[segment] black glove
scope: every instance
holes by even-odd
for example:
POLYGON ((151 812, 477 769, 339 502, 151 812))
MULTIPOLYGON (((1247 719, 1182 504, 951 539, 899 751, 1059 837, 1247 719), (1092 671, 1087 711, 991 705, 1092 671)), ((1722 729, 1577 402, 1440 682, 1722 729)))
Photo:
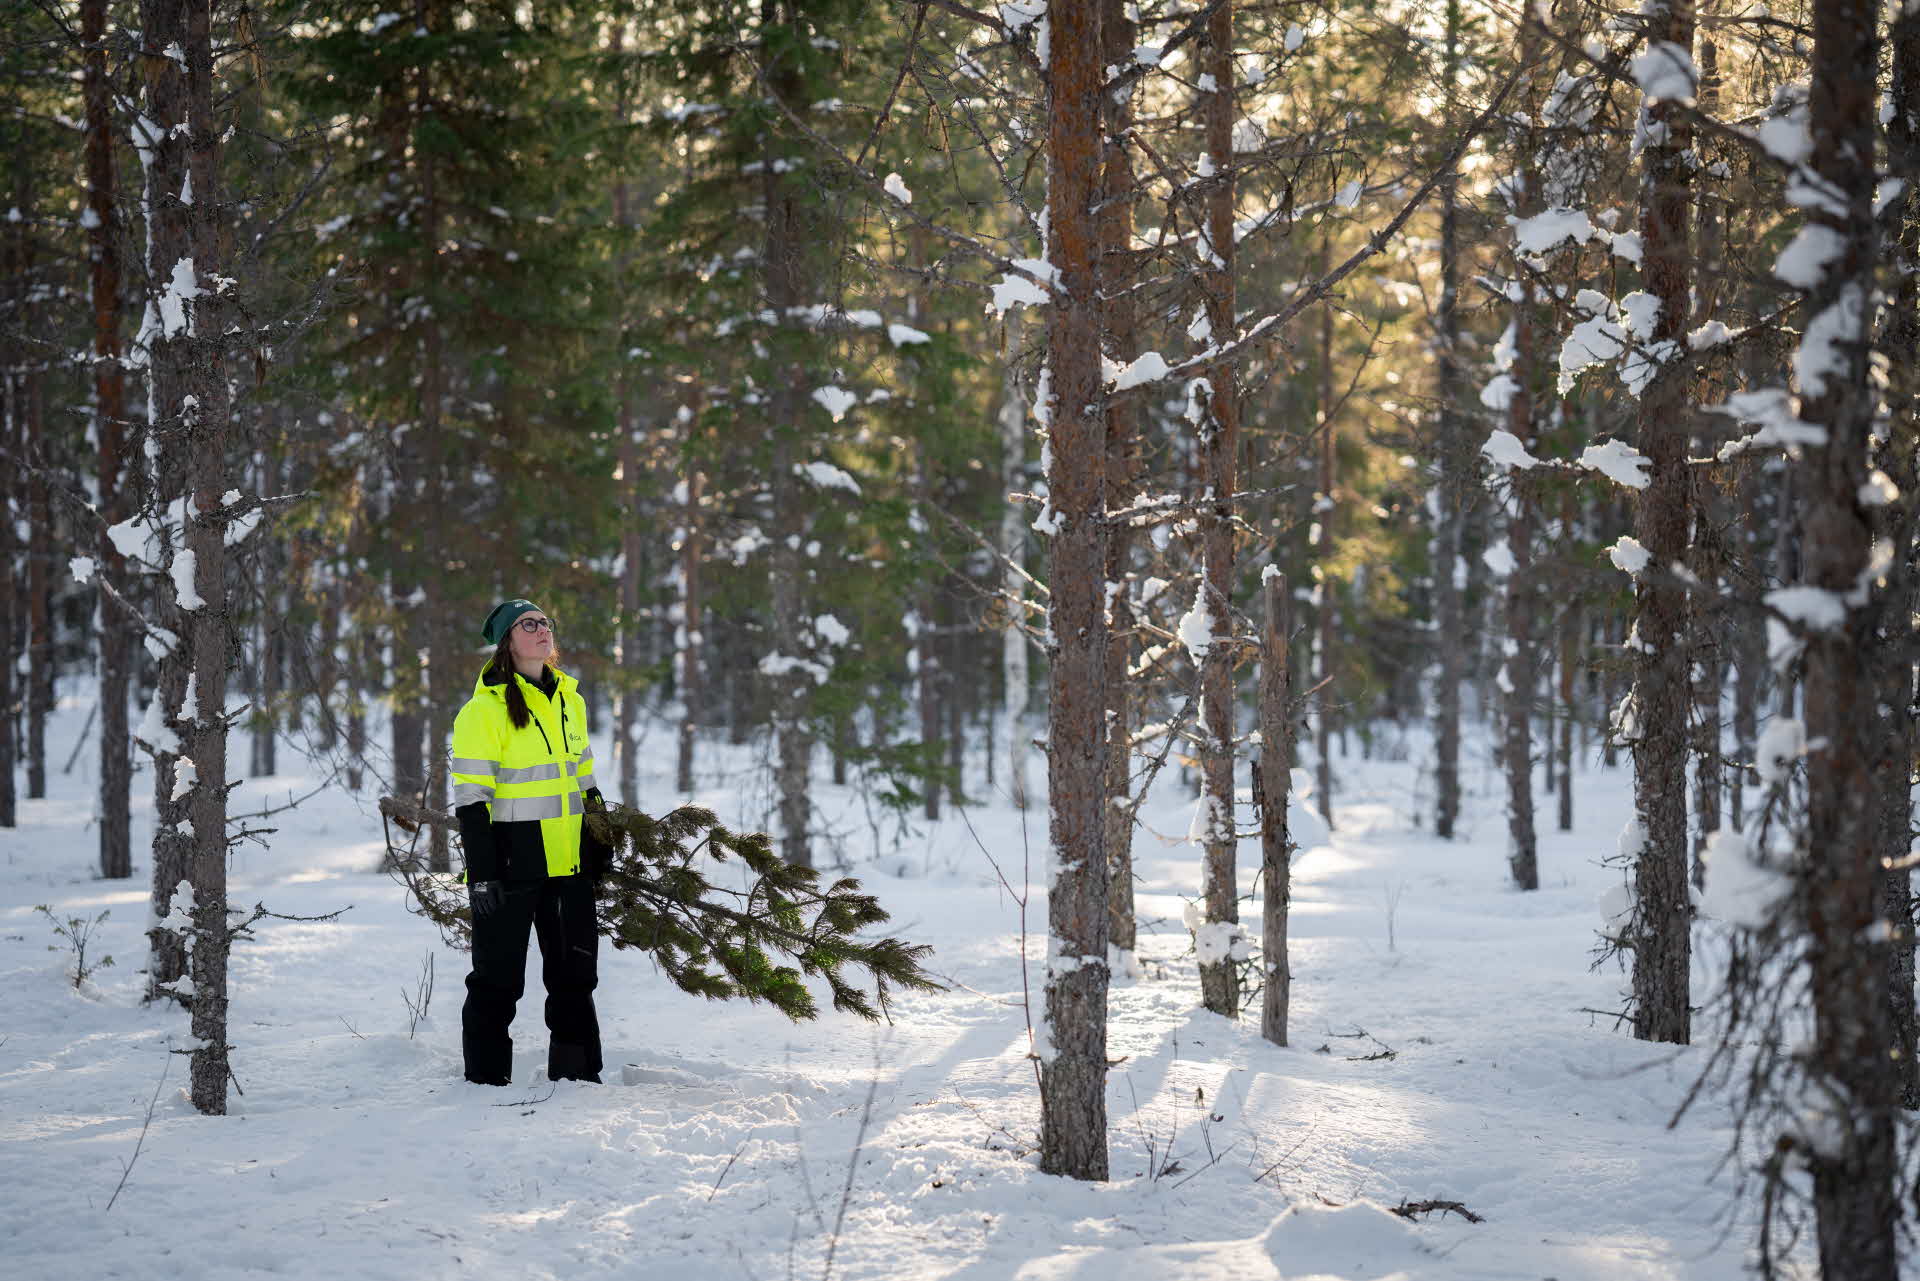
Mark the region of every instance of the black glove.
POLYGON ((472 914, 475 920, 488 918, 500 908, 505 898, 504 884, 497 879, 469 883, 468 890, 472 914))
POLYGON ((582 871, 592 879, 596 884, 604 878, 612 863, 612 850, 589 832, 583 831, 581 857, 582 871))

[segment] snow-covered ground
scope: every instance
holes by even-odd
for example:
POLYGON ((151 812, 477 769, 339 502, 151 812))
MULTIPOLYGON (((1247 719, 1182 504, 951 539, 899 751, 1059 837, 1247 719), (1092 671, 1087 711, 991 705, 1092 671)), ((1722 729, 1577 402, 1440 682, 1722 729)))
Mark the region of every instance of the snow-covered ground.
MULTIPOLYGON (((860 801, 829 787, 821 795, 902 936, 931 943, 950 993, 900 998, 891 1028, 832 1014, 800 1027, 761 1007, 702 1003, 672 990, 644 959, 603 949, 599 999, 610 1085, 546 1084, 537 959, 516 1026, 516 1087, 502 1092, 461 1080, 459 1013, 465 967, 376 868, 383 838, 368 796, 329 792, 280 817, 269 849, 243 847, 233 859, 234 900, 300 916, 351 908, 336 924, 264 922, 233 956, 233 1114, 201 1118, 185 1100, 184 1016, 140 1003, 149 829, 139 805, 133 882, 97 880, 89 750, 60 775, 91 696, 66 698, 49 737, 55 789, 0 837, 0 1274, 13 1278, 447 1277, 728 1279, 807 1277, 1052 1281, 1456 1278, 1579 1281, 1740 1277, 1751 1220, 1711 1178, 1729 1140, 1722 1111, 1706 1105, 1666 1128, 1702 1052, 1642 1045, 1585 1010, 1617 1008, 1620 974, 1589 969, 1601 894, 1618 876, 1600 867, 1631 805, 1625 771, 1580 773, 1575 832, 1555 833, 1543 798, 1542 890, 1524 895, 1509 888, 1497 779, 1474 765, 1463 840, 1441 843, 1415 826, 1422 738, 1401 762, 1338 759, 1337 833, 1300 851, 1294 868, 1292 1046, 1264 1043, 1255 1013, 1236 1024, 1202 1012, 1182 904, 1199 890, 1198 854, 1185 840, 1192 801, 1165 779, 1137 842, 1143 973, 1111 995, 1111 1183, 1091 1186, 1038 1173, 1038 1103, 1024 1015, 1022 909, 982 851, 1026 889, 1027 955, 1044 955, 1043 818, 992 800, 874 854, 860 801), (65 917, 111 911, 98 936, 116 961, 77 991, 39 903, 65 917), (406 1001, 429 954, 438 980, 428 1018, 410 1035, 406 1001), (1485 1222, 1438 1214, 1410 1223, 1387 1208, 1427 1198, 1461 1202, 1485 1222)), ((236 811, 305 789, 292 769, 237 791, 236 811)), ((736 823, 756 820, 743 796, 717 784, 697 798, 736 823)), ((678 800, 656 774, 636 801, 659 811, 678 800)), ((1259 860, 1252 840, 1242 850, 1243 886, 1259 860)))

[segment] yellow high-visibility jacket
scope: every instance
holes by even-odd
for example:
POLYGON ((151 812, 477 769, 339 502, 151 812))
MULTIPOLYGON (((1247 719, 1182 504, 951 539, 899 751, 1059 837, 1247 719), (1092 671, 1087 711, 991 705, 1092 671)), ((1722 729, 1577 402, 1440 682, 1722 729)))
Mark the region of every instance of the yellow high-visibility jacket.
POLYGON ((469 881, 574 875, 582 870, 582 818, 590 791, 597 803, 592 751, 586 737, 586 709, 575 678, 554 668, 555 688, 552 697, 516 672, 505 678, 518 682, 531 716, 526 727, 514 728, 505 701, 505 681, 484 671, 454 724, 451 749, 452 803, 460 820, 469 881))

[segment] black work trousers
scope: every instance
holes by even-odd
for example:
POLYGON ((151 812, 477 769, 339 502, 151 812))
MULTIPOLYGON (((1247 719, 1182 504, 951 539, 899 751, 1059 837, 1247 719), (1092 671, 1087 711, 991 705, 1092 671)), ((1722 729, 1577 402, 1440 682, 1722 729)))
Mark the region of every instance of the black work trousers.
POLYGON ((523 993, 530 926, 537 931, 546 993, 545 1016, 550 1036, 548 1078, 598 1081, 603 1062, 593 995, 597 982, 597 934, 594 886, 587 875, 504 881, 504 901, 490 916, 474 921, 472 961, 463 1013, 463 1045, 466 1079, 481 1084, 509 1085, 512 1073, 512 1042, 509 1031, 517 1003, 523 993))

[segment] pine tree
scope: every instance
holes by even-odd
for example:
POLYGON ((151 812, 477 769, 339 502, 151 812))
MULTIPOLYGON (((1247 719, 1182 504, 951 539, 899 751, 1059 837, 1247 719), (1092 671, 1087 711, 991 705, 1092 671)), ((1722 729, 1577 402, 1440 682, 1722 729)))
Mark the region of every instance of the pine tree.
POLYGON ((1860 498, 1867 475, 1878 394, 1869 371, 1871 302, 1879 242, 1874 216, 1875 90, 1862 68, 1877 67, 1876 6, 1861 0, 1815 0, 1808 119, 1811 141, 1804 245, 1820 246, 1795 365, 1802 398, 1801 419, 1825 427, 1825 440, 1806 449, 1801 525, 1804 588, 1839 614, 1805 627, 1808 818, 1800 889, 1807 933, 1815 1040, 1806 1066, 1833 1136, 1804 1153, 1812 1174, 1822 1276, 1829 1281, 1890 1281, 1898 1275, 1895 1121, 1899 1082, 1892 1063, 1886 932, 1873 928, 1881 919, 1881 887, 1872 796, 1876 689, 1868 662, 1872 638, 1868 612, 1852 603, 1870 563, 1873 527, 1860 498))
POLYGON ((1047 317, 1043 389, 1036 404, 1047 434, 1049 631, 1048 770, 1053 874, 1048 902, 1051 939, 1040 1034, 1043 1171, 1101 1181, 1108 1175, 1105 1099, 1109 881, 1104 814, 1105 724, 1108 644, 1103 584, 1106 561, 1104 426, 1097 411, 1103 392, 1093 217, 1100 170, 1101 14, 1099 0, 1054 0, 1046 20, 1048 260, 1056 281, 1047 317))
MULTIPOLYGON (((1691 534, 1693 481, 1687 459, 1690 362, 1683 355, 1692 283, 1692 128, 1681 96, 1649 94, 1644 110, 1640 228, 1646 291, 1658 301, 1658 314, 1639 340, 1652 374, 1639 395, 1639 451, 1650 460, 1649 483, 1635 502, 1635 533, 1651 564, 1637 579, 1634 624, 1633 751, 1635 786, 1634 920, 1631 928, 1635 1035, 1641 1039, 1685 1044, 1689 1039, 1691 918, 1685 778, 1691 698, 1686 627, 1686 588, 1671 575, 1672 566, 1683 563, 1691 534)), ((1637 62, 1643 83, 1656 83, 1671 70, 1692 78, 1694 23, 1690 0, 1665 6, 1647 20, 1646 49, 1637 62)))

